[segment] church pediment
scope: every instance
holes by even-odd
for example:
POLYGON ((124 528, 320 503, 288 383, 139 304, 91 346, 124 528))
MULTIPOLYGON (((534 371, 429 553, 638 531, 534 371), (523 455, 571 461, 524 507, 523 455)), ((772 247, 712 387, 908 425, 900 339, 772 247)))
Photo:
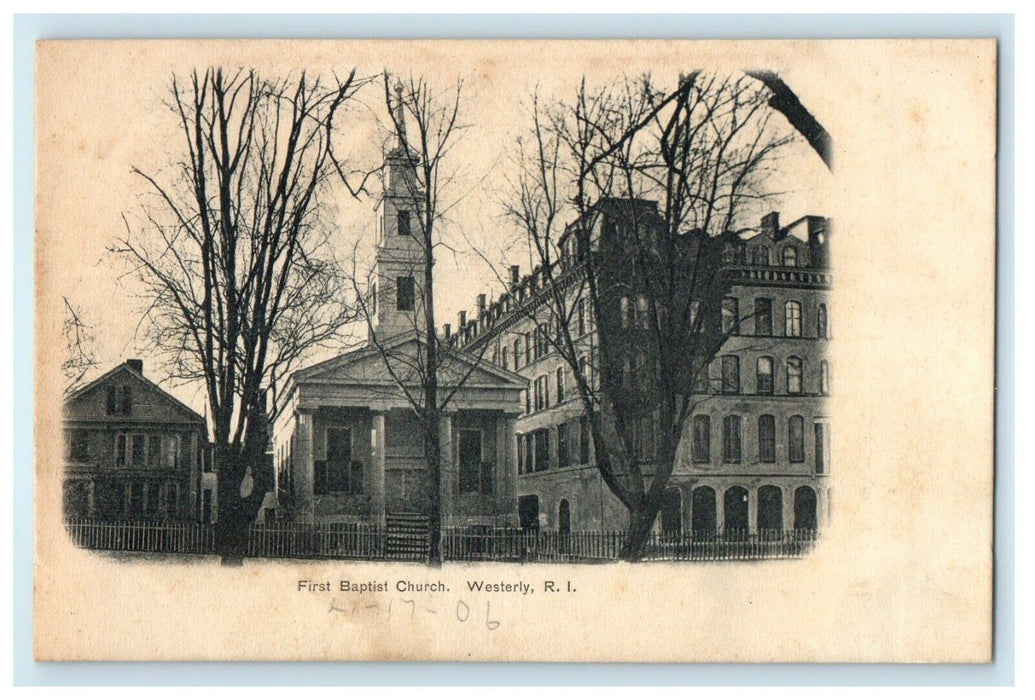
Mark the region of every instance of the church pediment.
MULTIPOLYGON (((404 338, 390 339, 379 344, 371 342, 360 348, 296 373, 296 384, 393 385, 400 383, 416 388, 423 385, 427 364, 426 346, 410 334, 404 338)), ((464 387, 478 388, 523 389, 527 383, 523 377, 501 369, 482 359, 468 355, 442 343, 438 348, 442 354, 439 372, 439 385, 444 388, 457 386, 462 383, 464 387)))

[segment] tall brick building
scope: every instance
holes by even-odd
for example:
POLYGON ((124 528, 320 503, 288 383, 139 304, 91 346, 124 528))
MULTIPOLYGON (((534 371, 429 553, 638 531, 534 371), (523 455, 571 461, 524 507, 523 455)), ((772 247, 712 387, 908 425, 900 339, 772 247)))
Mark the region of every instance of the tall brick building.
MULTIPOLYGON (((742 233, 738 243, 727 248, 718 264, 729 286, 716 320, 728 338, 705 370, 696 373, 695 406, 684 427, 664 507, 655 527, 662 531, 730 532, 817 529, 829 515, 830 425, 825 406, 830 389, 830 371, 825 351, 832 331, 827 299, 832 280, 828 256, 830 221, 809 215, 782 227, 776 212, 764 216, 756 230, 742 233)), ((482 353, 505 369, 517 372, 528 380, 523 409, 516 425, 520 472, 516 486, 521 525, 568 531, 626 527, 628 512, 606 486, 594 464, 594 448, 570 367, 547 341, 551 320, 536 309, 546 305, 546 287, 541 268, 524 277, 512 267, 509 290, 490 303, 479 296, 477 314, 469 320, 463 313, 452 342, 472 353, 482 353)), ((605 319, 591 319, 589 300, 579 297, 578 270, 556 276, 572 298, 568 325, 592 384, 599 382, 597 322, 609 323, 635 366, 638 335, 646 331, 646 309, 624 251, 616 242, 609 251, 607 231, 622 225, 620 216, 604 202, 592 227, 599 244, 599 278, 613 289, 600 303, 605 319)), ((632 429, 635 456, 645 474, 651 474, 658 427, 650 413, 643 413, 632 429)), ((636 199, 631 205, 647 218, 657 216, 655 203, 636 199)), ((563 238, 561 265, 572 263, 563 238)), ((637 395, 635 380, 621 394, 637 395)))

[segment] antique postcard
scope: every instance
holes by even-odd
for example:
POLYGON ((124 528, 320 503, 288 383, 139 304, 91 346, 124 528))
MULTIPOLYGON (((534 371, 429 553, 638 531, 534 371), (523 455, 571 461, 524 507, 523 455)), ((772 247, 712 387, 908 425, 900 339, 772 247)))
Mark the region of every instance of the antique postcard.
POLYGON ((35 656, 39 660, 277 660, 990 662, 992 653, 993 413, 996 217, 996 41, 974 40, 812 41, 41 41, 36 48, 35 656))

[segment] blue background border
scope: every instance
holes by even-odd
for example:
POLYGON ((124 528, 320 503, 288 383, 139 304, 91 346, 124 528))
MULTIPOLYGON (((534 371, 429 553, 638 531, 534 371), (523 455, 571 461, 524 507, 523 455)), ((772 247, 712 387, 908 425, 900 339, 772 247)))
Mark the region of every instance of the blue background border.
POLYGON ((14 680, 16 685, 300 685, 430 685, 1013 685, 1015 660, 1014 585, 1014 16, 1010 15, 276 15, 14 15, 14 411, 14 680), (667 664, 652 666, 648 674, 637 664, 361 663, 39 663, 32 661, 33 461, 33 363, 34 41, 40 39, 179 38, 226 38, 640 38, 773 39, 790 38, 993 37, 999 40, 998 238, 996 400, 996 485, 994 663, 989 665, 787 664, 667 664))

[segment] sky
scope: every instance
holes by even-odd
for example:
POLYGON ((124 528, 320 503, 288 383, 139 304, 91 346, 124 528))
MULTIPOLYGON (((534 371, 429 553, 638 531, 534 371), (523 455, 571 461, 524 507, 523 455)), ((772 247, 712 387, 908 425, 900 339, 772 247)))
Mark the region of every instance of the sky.
MULTIPOLYGON (((527 272, 528 260, 506 249, 516 240, 516 231, 503 219, 500 205, 510 152, 517 134, 526 129, 529 97, 537 88, 545 98, 570 95, 584 74, 591 83, 622 75, 635 76, 649 71, 661 83, 674 84, 679 73, 701 66, 745 65, 735 50, 716 53, 716 42, 704 42, 691 58, 680 43, 619 42, 608 47, 581 42, 547 47, 526 42, 403 43, 281 42, 239 44, 198 41, 174 43, 125 42, 81 44, 41 49, 37 99, 37 142, 38 238, 37 263, 40 291, 52 304, 66 296, 76 303, 95 337, 96 376, 129 357, 143 358, 147 376, 201 413, 205 400, 198 386, 172 386, 149 361, 138 325, 141 305, 124 263, 106 251, 124 229, 123 214, 137 210, 144 183, 130 173, 132 166, 163 176, 181 147, 174 116, 162 105, 172 74, 210 65, 255 66, 265 75, 287 75, 304 67, 311 73, 341 74, 354 64, 360 75, 378 75, 386 66, 391 72, 420 74, 444 89, 462 79, 461 123, 465 126, 450 157, 458 176, 447 198, 455 202, 441 230, 445 244, 436 261, 438 325, 455 322, 458 310, 472 310, 478 293, 500 294, 496 273, 484 256, 501 270, 516 262, 527 272)), ((800 141, 785 153, 783 173, 773 188, 786 193, 773 205, 786 223, 806 214, 832 215, 833 177, 807 145, 800 141)), ((339 150, 363 168, 380 161, 382 136, 376 121, 384 118, 383 89, 376 81, 364 90, 343 120, 339 150)), ((335 201, 334 247, 344 254, 357 242, 371 250, 375 230, 374 195, 353 200, 343 189, 335 201)), ((774 52, 764 66, 776 69, 823 123, 825 101, 808 64, 788 65, 790 53, 774 52)), ((61 318, 51 312, 42 322, 45 329, 60 331, 61 318)), ((743 54, 764 60, 767 52, 743 54)), ((334 353, 314 355, 314 363, 334 353)))

